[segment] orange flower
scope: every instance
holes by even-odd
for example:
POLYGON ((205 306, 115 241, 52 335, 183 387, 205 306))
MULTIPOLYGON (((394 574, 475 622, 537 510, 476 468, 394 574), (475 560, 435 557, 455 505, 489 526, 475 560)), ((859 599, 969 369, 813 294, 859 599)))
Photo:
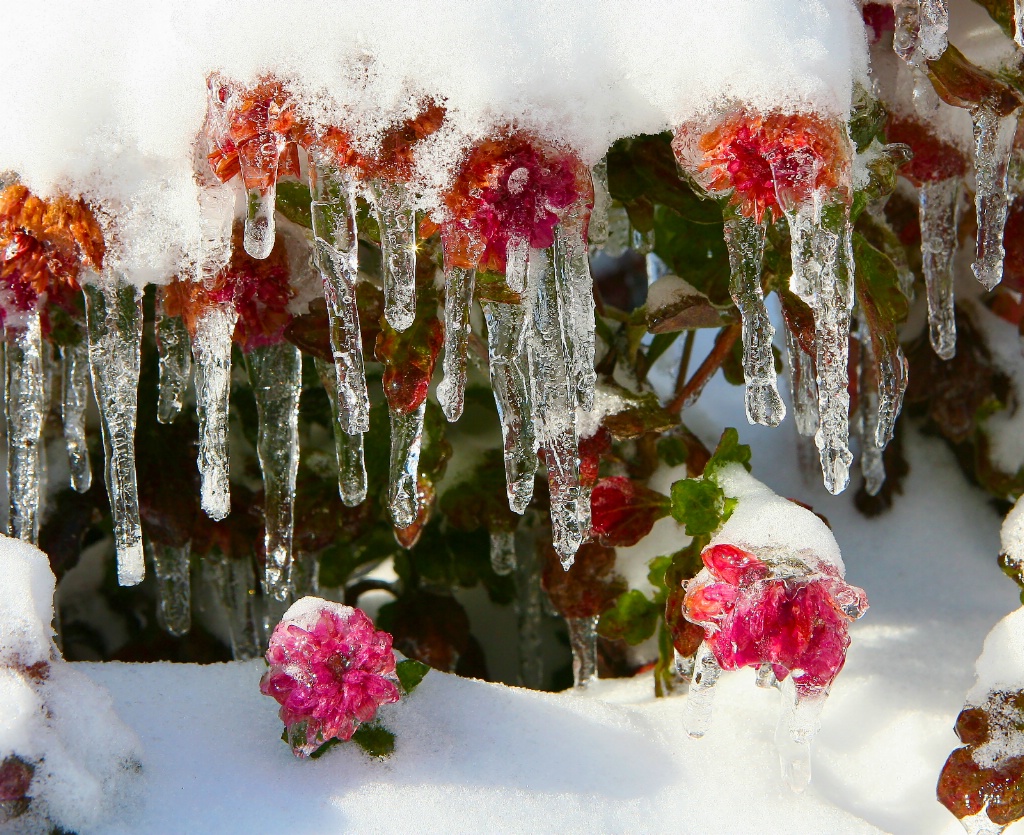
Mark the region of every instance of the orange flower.
POLYGON ((685 125, 677 130, 673 146, 679 164, 693 176, 705 190, 716 196, 731 195, 729 201, 745 215, 760 222, 768 211, 776 218, 786 209, 807 200, 817 190, 831 191, 843 185, 839 176, 848 157, 847 143, 840 124, 813 115, 776 113, 765 116, 738 111, 728 116, 713 129, 705 132, 685 125))

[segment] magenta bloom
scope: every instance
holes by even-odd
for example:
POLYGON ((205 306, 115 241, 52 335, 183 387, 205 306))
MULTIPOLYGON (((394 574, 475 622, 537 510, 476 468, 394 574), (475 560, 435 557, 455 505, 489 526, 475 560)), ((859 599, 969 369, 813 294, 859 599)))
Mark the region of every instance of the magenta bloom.
POLYGON ((705 629, 705 639, 721 668, 731 670, 770 663, 779 681, 791 673, 798 691, 804 693, 827 690, 844 665, 846 651, 850 642, 847 626, 867 609, 865 592, 844 582, 833 565, 819 561, 813 565, 798 557, 767 561, 734 546, 722 544, 706 548, 701 557, 706 568, 688 584, 683 604, 684 617, 705 629))
POLYGON ((270 668, 260 681, 261 692, 276 699, 281 705, 279 715, 285 725, 286 736, 296 756, 308 756, 331 739, 349 740, 361 724, 373 720, 379 707, 399 700, 391 634, 375 630, 371 621, 361 610, 313 598, 305 598, 293 606, 274 630, 266 656, 270 668))

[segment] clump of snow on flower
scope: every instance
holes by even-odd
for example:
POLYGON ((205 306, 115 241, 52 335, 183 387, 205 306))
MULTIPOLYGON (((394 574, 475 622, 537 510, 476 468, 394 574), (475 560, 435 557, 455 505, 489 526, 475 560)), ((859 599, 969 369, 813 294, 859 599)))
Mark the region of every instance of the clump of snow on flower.
POLYGON ((8 813, 10 827, 19 833, 50 832, 54 825, 71 832, 91 829, 102 823, 127 799, 133 773, 139 769, 138 737, 117 718, 108 692, 62 659, 52 639, 54 578, 45 555, 31 545, 0 536, 0 633, 0 767, 17 773, 17 788, 26 789, 24 798, 4 798, 6 809, 0 812, 0 825, 8 813))
POLYGON ((349 740, 361 724, 374 719, 380 706, 399 701, 399 694, 391 635, 376 629, 362 610, 314 597, 304 597, 291 606, 273 632, 266 656, 270 668, 261 680, 260 690, 281 704, 279 715, 285 726, 287 738, 297 756, 309 756, 332 739, 349 740))
POLYGON ((1024 690, 1024 607, 1009 614, 996 624, 986 638, 982 652, 976 663, 976 682, 967 694, 967 703, 978 705, 983 703, 989 694, 995 691, 1013 691, 1024 690))
POLYGON ((136 283, 168 281, 203 241, 204 225, 193 168, 195 139, 202 128, 206 105, 206 77, 215 70, 245 85, 273 73, 298 94, 305 118, 346 128, 359 149, 372 150, 387 128, 414 116, 428 96, 446 107, 446 124, 418 150, 418 182, 427 192, 445 187, 466 145, 506 124, 567 145, 593 164, 617 137, 662 131, 732 101, 763 111, 781 109, 848 115, 853 80, 867 81, 865 38, 856 5, 848 0, 714 0, 649 0, 624 8, 613 0, 504 2, 411 0, 396 8, 379 0, 346 5, 341 12, 309 0, 267 6, 254 0, 192 0, 131 6, 111 0, 86 4, 57 0, 5 9, 5 27, 18 35, 18 47, 0 53, 7 117, 0 124, 0 170, 16 171, 33 191, 45 196, 60 188, 101 204, 111 215, 109 263, 136 283))

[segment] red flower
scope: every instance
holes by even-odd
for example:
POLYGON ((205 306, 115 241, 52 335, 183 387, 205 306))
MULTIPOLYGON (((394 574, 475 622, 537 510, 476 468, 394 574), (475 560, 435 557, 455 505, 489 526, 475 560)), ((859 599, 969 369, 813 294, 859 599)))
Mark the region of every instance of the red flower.
POLYGON ((614 546, 633 546, 650 532, 655 522, 669 514, 671 504, 669 498, 626 477, 617 476, 601 479, 594 487, 591 494, 592 533, 598 537, 602 544, 614 546))
POLYGON ((776 113, 765 116, 739 111, 727 116, 716 128, 705 132, 688 125, 678 129, 672 144, 679 164, 693 175, 707 191, 717 196, 730 195, 729 202, 738 207, 743 214, 760 222, 767 212, 778 218, 784 209, 806 201, 818 190, 830 191, 840 186, 839 174, 845 166, 848 156, 843 126, 814 115, 776 113))

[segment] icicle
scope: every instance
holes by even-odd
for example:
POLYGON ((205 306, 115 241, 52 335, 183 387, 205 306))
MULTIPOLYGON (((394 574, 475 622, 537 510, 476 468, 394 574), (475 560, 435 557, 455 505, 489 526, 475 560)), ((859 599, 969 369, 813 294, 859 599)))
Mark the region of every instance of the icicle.
POLYGON ((547 467, 553 540, 554 546, 566 570, 572 564, 576 551, 589 532, 589 507, 585 508, 580 500, 578 439, 576 423, 576 387, 570 383, 570 369, 566 343, 565 300, 560 294, 549 250, 534 250, 530 254, 526 295, 527 307, 527 338, 534 426, 539 446, 543 451, 547 467))
POLYGON ((656 253, 652 251, 645 256, 645 264, 648 287, 670 272, 668 266, 656 253))
POLYGON ((211 585, 219 590, 221 601, 226 608, 232 657, 236 661, 250 660, 261 655, 254 612, 255 588, 254 572, 250 558, 231 559, 221 554, 216 559, 204 561, 204 566, 210 575, 211 585))
POLYGON ((191 375, 191 356, 189 336, 183 319, 179 316, 167 316, 163 310, 162 299, 158 297, 158 308, 155 328, 159 362, 158 422, 168 424, 176 419, 182 408, 184 395, 191 375))
POLYGON ((597 617, 579 617, 577 618, 566 618, 573 657, 574 686, 578 689, 584 689, 593 681, 597 679, 597 617))
POLYGON ((793 273, 791 289, 809 304, 814 314, 819 423, 815 438, 821 462, 825 486, 833 495, 842 492, 848 484, 852 454, 849 449, 848 355, 850 319, 853 302, 853 281, 852 232, 848 207, 844 205, 817 206, 814 200, 787 213, 791 228, 793 273))
MULTIPOLYGON (((593 407, 597 375, 595 369, 595 310, 592 278, 584 233, 583 206, 577 206, 555 229, 554 261, 558 296, 561 301, 565 340, 569 354, 570 378, 575 387, 579 408, 589 412, 593 407)), ((652 253, 648 258, 658 258, 652 253)))
POLYGON ((5 358, 7 439, 8 451, 7 468, 10 536, 33 543, 37 543, 39 529, 41 458, 42 454, 41 435, 46 409, 44 395, 43 347, 39 311, 25 313, 24 321, 6 328, 5 358))
POLYGON ((771 689, 779 686, 779 682, 775 674, 773 667, 770 663, 762 663, 757 671, 756 678, 756 686, 763 689, 771 689))
POLYGON ((1024 49, 1024 0, 1014 0, 1013 8, 1014 10, 1014 40, 1018 47, 1024 49))
POLYGON ((492 567, 495 573, 501 576, 509 575, 516 568, 515 531, 491 530, 489 534, 490 544, 490 559, 492 567))
POLYGON ((385 317, 390 325, 398 332, 406 330, 414 322, 416 309, 416 289, 415 282, 416 260, 415 213, 407 187, 401 184, 375 180, 370 187, 370 195, 379 227, 380 234, 385 302, 385 317))
POLYGON ((611 203, 611 197, 609 191, 606 159, 603 159, 591 168, 591 176, 594 192, 594 202, 588 232, 590 246, 600 249, 608 239, 609 233, 609 211, 611 203))
POLYGON ((861 469, 865 483, 865 489, 868 495, 874 496, 878 494, 884 483, 886 475, 882 456, 884 444, 878 444, 879 416, 880 398, 871 339, 867 327, 862 324, 859 335, 861 355, 860 381, 861 459, 861 469))
POLYGON ((813 357, 803 349, 792 330, 787 326, 785 330, 794 418, 797 430, 800 435, 809 437, 814 435, 818 426, 817 389, 813 357))
POLYGON ((1002 242, 1008 207, 1007 171, 1017 123, 1017 112, 1002 118, 987 108, 980 108, 971 114, 974 125, 976 186, 975 204, 978 221, 976 260, 971 268, 979 281, 987 290, 993 289, 1002 280, 1004 251, 1002 242))
POLYGON ((389 493, 389 505, 394 525, 399 528, 407 528, 416 521, 419 509, 418 470, 422 440, 426 402, 408 414, 390 410, 391 438, 389 493))
POLYGON ((85 286, 86 312, 92 385, 99 410, 105 454, 106 485, 113 518, 119 584, 134 585, 142 581, 145 571, 136 477, 134 441, 136 422, 141 339, 143 322, 142 295, 138 288, 118 278, 98 286, 90 283, 85 286))
POLYGON ((358 278, 358 241, 356 227, 356 196, 354 181, 314 150, 310 155, 310 185, 314 198, 311 207, 317 265, 322 277, 330 322, 330 338, 334 358, 335 392, 331 400, 338 406, 342 429, 349 435, 361 434, 369 430, 369 399, 366 385, 356 290, 358 278))
POLYGON ((612 203, 607 212, 608 224, 608 231, 603 248, 604 254, 611 258, 621 257, 632 244, 631 225, 625 207, 618 203, 612 203))
POLYGON ((940 57, 947 47, 948 15, 948 0, 894 0, 893 5, 896 17, 896 30, 894 40, 894 49, 901 58, 912 66, 919 66, 927 60, 934 60, 940 57))
POLYGON ((176 546, 146 542, 146 550, 153 565, 157 583, 158 597, 157 619, 160 626, 172 636, 179 637, 188 633, 191 623, 190 556, 190 543, 186 543, 182 546, 176 546))
MULTIPOLYGON (((320 596, 319 576, 320 564, 319 554, 302 552, 296 554, 293 563, 293 574, 295 590, 295 598, 300 599, 307 596, 320 596)), ((277 625, 276 621, 271 627, 271 631, 277 625)))
POLYGON ((359 504, 366 498, 367 480, 364 457, 364 439, 362 433, 349 434, 345 430, 339 411, 336 366, 319 358, 315 358, 315 365, 330 402, 338 468, 339 493, 344 505, 351 507, 359 504))
POLYGON ((957 230, 960 214, 961 178, 951 178, 946 180, 923 183, 919 196, 919 213, 921 232, 922 268, 925 280, 928 306, 929 332, 931 344, 937 355, 943 359, 952 359, 956 350, 956 337, 954 307, 954 283, 952 265, 957 246, 957 230))
POLYGON ((468 342, 471 330, 470 317, 476 270, 454 267, 445 270, 444 345, 443 372, 444 376, 436 391, 437 398, 449 423, 460 419, 464 406, 468 342))
POLYGON ((84 339, 76 344, 63 346, 62 393, 62 419, 70 473, 71 486, 79 493, 87 492, 91 485, 91 465, 86 438, 86 415, 89 393, 89 378, 88 345, 84 339))
POLYGON ((781 707, 775 738, 776 747, 779 755, 783 779, 794 792, 802 792, 809 783, 811 775, 810 746, 819 726, 819 717, 827 695, 827 691, 808 694, 799 693, 791 674, 780 683, 781 707))
POLYGON ((211 519, 220 520, 226 518, 230 511, 228 425, 231 371, 232 338, 238 315, 231 303, 222 306, 210 308, 203 313, 196 324, 192 347, 195 369, 195 382, 197 413, 199 420, 199 444, 198 461, 201 478, 201 508, 211 519))
POLYGON ((523 514, 532 499, 534 480, 538 464, 529 370, 525 355, 524 344, 525 312, 520 305, 485 301, 483 305, 487 326, 490 379, 502 428, 509 507, 516 513, 523 514))
POLYGON ((708 643, 702 642, 695 656, 692 677, 683 711, 683 721, 685 730, 691 738, 700 738, 705 735, 711 724, 714 689, 721 674, 721 670, 708 643))
POLYGON ((521 237, 508 240, 506 251, 506 281, 511 290, 517 293, 522 293, 525 287, 530 251, 529 242, 521 237))
POLYGON ((761 273, 765 239, 766 224, 731 211, 725 221, 725 240, 728 250, 731 270, 730 293, 741 313, 743 346, 746 414, 749 423, 777 427, 787 411, 777 389, 772 343, 775 331, 769 319, 761 284, 761 273))
POLYGON ((522 686, 532 689, 540 689, 544 683, 544 667, 541 630, 544 619, 543 601, 548 599, 541 586, 539 559, 534 532, 526 526, 522 526, 518 535, 522 538, 516 550, 518 556, 515 573, 516 583, 516 606, 518 629, 519 679, 522 686))
POLYGON ((245 251, 253 258, 266 259, 273 249, 276 235, 276 222, 275 218, 277 181, 280 158, 285 146, 284 142, 271 135, 262 145, 255 141, 244 142, 238 148, 238 156, 243 182, 266 183, 246 188, 246 210, 243 241, 245 251))
POLYGON ((299 456, 298 433, 298 410, 301 387, 301 355, 298 349, 287 341, 251 350, 246 356, 247 371, 257 405, 259 425, 257 451, 263 476, 264 496, 266 566, 263 583, 266 594, 279 601, 285 601, 291 592, 291 569, 294 499, 299 456))

